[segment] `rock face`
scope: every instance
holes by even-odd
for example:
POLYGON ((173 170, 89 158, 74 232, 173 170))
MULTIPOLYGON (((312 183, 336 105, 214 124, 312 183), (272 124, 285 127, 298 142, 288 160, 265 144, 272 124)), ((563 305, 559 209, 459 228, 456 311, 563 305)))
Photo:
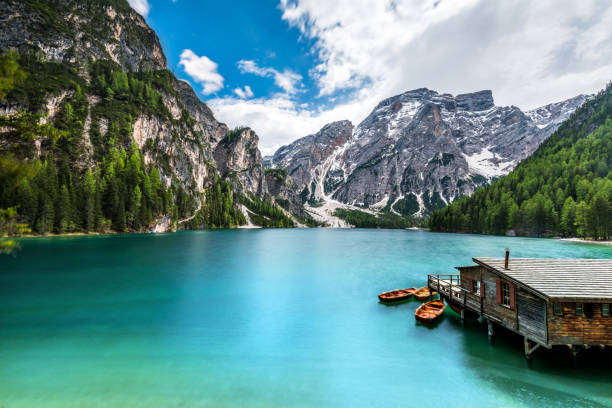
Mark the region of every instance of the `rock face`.
POLYGON ((259 139, 255 132, 248 128, 229 132, 216 146, 214 152, 214 157, 217 164, 219 173, 224 177, 230 177, 239 190, 246 191, 259 195, 267 193, 267 188, 263 170, 261 154, 258 148, 258 143, 259 139))
POLYGON ((54 2, 40 1, 7 0, 0 3, 0 14, 2 21, 0 28, 0 49, 14 48, 23 53, 28 50, 37 50, 43 53, 47 60, 74 63, 90 59, 97 60, 111 60, 122 66, 126 71, 158 70, 166 68, 166 60, 159 41, 154 31, 146 24, 145 20, 124 1, 93 1, 63 0, 54 2))
POLYGON ((348 141, 352 134, 353 126, 350 121, 345 120, 331 123, 323 127, 318 133, 301 138, 289 145, 279 148, 271 159, 271 163, 275 166, 285 168, 296 183, 297 188, 301 191, 306 187, 308 187, 311 181, 317 177, 312 173, 317 166, 328 158, 335 152, 337 148, 343 145, 348 141))
POLYGON ((454 96, 422 88, 408 92, 383 100, 351 134, 352 125, 345 121, 328 125, 315 135, 307 136, 279 149, 271 159, 271 166, 286 168, 295 179, 306 201, 320 203, 329 200, 351 205, 389 210, 406 215, 425 215, 463 195, 469 195, 477 188, 508 172, 521 160, 528 156, 579 106, 590 97, 583 95, 527 112, 513 106, 503 107, 495 106, 491 90, 454 96))

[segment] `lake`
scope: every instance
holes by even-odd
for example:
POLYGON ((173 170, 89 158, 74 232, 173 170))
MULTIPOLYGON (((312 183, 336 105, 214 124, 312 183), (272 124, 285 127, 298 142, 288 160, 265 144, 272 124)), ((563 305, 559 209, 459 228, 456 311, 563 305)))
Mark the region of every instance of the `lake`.
POLYGON ((488 343, 486 325, 467 321, 464 326, 448 307, 441 321, 431 328, 414 322, 415 301, 389 307, 377 302, 379 291, 426 284, 427 273, 455 273, 454 266, 471 264, 471 257, 503 257, 505 247, 511 247, 511 257, 565 257, 612 258, 612 247, 537 239, 430 233, 423 231, 328 229, 271 229, 263 230, 195 231, 153 235, 126 235, 23 239, 17 255, 0 257, 0 407, 68 407, 333 406, 395 406, 612 407, 611 350, 586 350, 574 364, 567 349, 536 351, 530 368, 523 357, 522 340, 513 336, 497 337, 494 346, 488 343))

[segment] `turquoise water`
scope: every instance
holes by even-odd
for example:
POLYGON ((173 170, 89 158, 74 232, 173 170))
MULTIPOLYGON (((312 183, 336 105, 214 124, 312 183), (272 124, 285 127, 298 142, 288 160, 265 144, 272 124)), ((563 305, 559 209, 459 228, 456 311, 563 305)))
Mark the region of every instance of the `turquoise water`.
POLYGON ((389 307, 378 303, 375 295, 384 290, 425 284, 427 273, 454 273, 453 266, 470 264, 471 256, 503 256, 504 247, 511 247, 512 256, 612 258, 612 248, 539 239, 436 234, 421 231, 301 229, 272 230, 199 231, 157 235, 131 235, 24 239, 16 257, 0 257, 0 407, 52 407, 349 406, 401 406, 612 407, 611 351, 587 350, 574 365, 567 350, 538 351, 530 368, 524 360, 521 339, 499 336, 494 345, 489 345, 484 324, 462 323, 449 308, 435 328, 417 324, 413 316, 417 301, 389 307))

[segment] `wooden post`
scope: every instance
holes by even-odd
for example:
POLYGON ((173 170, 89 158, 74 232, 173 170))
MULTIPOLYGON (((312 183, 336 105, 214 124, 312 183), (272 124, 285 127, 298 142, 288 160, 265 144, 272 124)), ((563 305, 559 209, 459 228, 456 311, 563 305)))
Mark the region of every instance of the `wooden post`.
POLYGON ((578 353, 582 350, 582 346, 578 345, 576 345, 568 344, 568 346, 572 356, 572 360, 575 362, 576 362, 578 353))
POLYGON ((527 337, 524 337, 524 347, 525 357, 527 360, 531 360, 533 353, 539 348, 540 344, 536 343, 534 344, 536 345, 532 345, 533 341, 532 343, 527 337))
POLYGON ((489 319, 487 319, 488 338, 490 343, 493 344, 494 344, 494 323, 489 319))

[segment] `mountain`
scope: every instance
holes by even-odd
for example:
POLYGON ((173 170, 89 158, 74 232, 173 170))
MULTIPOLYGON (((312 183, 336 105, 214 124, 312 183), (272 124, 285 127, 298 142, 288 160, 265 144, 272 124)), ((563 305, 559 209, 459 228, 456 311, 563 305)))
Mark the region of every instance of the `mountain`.
POLYGON ((0 30, 0 44, 3 50, 13 48, 22 53, 32 50, 40 51, 47 61, 74 63, 90 60, 106 60, 113 61, 126 71, 166 70, 166 60, 158 38, 155 33, 146 23, 143 17, 131 9, 128 3, 120 0, 92 1, 79 1, 61 0, 57 1, 7 0, 0 3, 0 12, 3 17, 3 24, 0 30))
POLYGON ((342 146, 349 141, 352 135, 353 127, 350 121, 345 120, 328 124, 321 129, 318 133, 299 139, 290 145, 279 148, 271 159, 271 164, 275 167, 283 168, 287 170, 295 182, 298 189, 301 191, 305 188, 309 188, 314 192, 316 188, 321 186, 314 185, 310 186, 311 181, 316 180, 324 180, 319 174, 313 174, 313 171, 320 170, 318 166, 325 161, 342 146))
POLYGON ((488 186, 478 190, 470 197, 464 197, 432 215, 430 222, 431 230, 438 231, 540 236, 588 237, 598 239, 609 239, 612 234, 612 84, 580 107, 570 118, 527 159, 522 162, 510 173, 488 186))
POLYGON ((437 92, 423 88, 407 92, 384 100, 351 133, 352 125, 346 121, 329 124, 316 134, 307 136, 281 148, 267 161, 267 165, 286 169, 301 190, 303 198, 315 208, 322 205, 333 209, 345 205, 375 209, 386 209, 402 215, 426 215, 446 205, 459 197, 472 194, 476 189, 509 172, 520 161, 528 156, 579 106, 590 97, 585 95, 525 112, 514 106, 504 107, 495 106, 491 90, 454 96, 437 92))
POLYGON ((609 239, 612 235, 612 84, 580 107, 527 159, 522 162, 510 173, 490 185, 478 190, 470 197, 464 197, 432 215, 430 222, 431 229, 435 231, 505 234, 511 235, 585 237, 597 239, 609 239))
POLYGON ((250 223, 268 226, 292 226, 311 222, 295 195, 292 179, 284 172, 264 171, 256 133, 248 128, 229 130, 196 95, 188 83, 178 79, 167 69, 165 57, 156 34, 125 0, 82 1, 70 0, 43 1, 9 0, 0 4, 3 23, 0 27, 0 52, 8 72, 22 73, 0 101, 0 179, 8 177, 11 168, 25 168, 23 174, 0 187, 0 208, 17 207, 22 220, 39 233, 83 231, 164 231, 176 228, 229 227, 250 223), (37 126, 35 133, 25 131, 37 126))

